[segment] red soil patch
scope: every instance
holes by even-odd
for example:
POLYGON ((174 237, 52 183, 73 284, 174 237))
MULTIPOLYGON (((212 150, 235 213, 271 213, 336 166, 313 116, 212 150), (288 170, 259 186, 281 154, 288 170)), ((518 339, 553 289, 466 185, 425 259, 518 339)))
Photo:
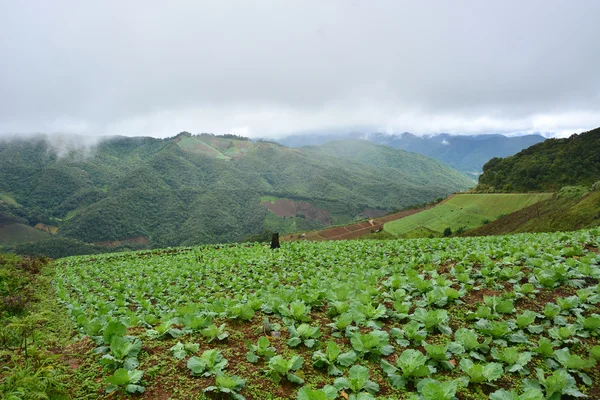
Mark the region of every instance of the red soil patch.
MULTIPOLYGON (((383 225, 387 222, 403 218, 431 208, 432 206, 427 207, 402 211, 381 217, 339 227, 329 228, 324 230, 308 232, 304 236, 297 234, 286 235, 280 239, 284 241, 297 240, 310 240, 314 241, 323 240, 346 240, 353 239, 370 234, 383 229, 383 225)), ((268 203, 261 203, 266 206, 268 203)))
POLYGON ((319 236, 321 236, 325 238, 332 238, 343 234, 348 232, 345 227, 338 227, 334 228, 330 228, 319 232, 319 236))
POLYGON ((423 207, 425 208, 414 209, 402 211, 392 214, 379 218, 376 219, 376 222, 388 222, 406 217, 412 215, 430 208, 431 207, 423 207))
POLYGON ((379 227, 375 226, 373 227, 365 228, 363 229, 347 233, 335 239, 338 240, 349 240, 353 239, 372 233, 372 231, 376 231, 381 228, 379 227))
POLYGON ((56 234, 58 230, 58 227, 49 225, 46 225, 42 223, 39 223, 34 226, 34 228, 35 228, 51 234, 56 234))
POLYGON ((144 245, 149 244, 149 240, 143 236, 135 236, 137 237, 132 237, 120 240, 114 241, 94 242, 93 244, 102 246, 111 247, 116 247, 122 245, 144 245))
POLYGON ((52 350, 50 351, 56 354, 60 354, 60 357, 64 364, 67 364, 73 370, 77 370, 85 359, 86 358, 86 354, 94 348, 94 344, 89 337, 86 336, 83 340, 73 343, 63 348, 50 349, 52 350))
POLYGON ((345 228, 349 231, 355 231, 363 229, 371 226, 372 225, 368 224, 365 226, 361 223, 362 224, 349 225, 346 227, 345 228))
POLYGON ((262 202, 261 204, 271 211, 277 215, 281 217, 290 217, 296 215, 296 208, 293 201, 285 199, 281 199, 274 202, 262 202))
POLYGON ((261 204, 280 217, 294 217, 301 213, 307 220, 315 220, 327 225, 331 225, 331 216, 328 210, 315 207, 315 206, 307 202, 302 202, 285 199, 280 199, 273 202, 262 202, 261 204))
POLYGON ((323 237, 329 240, 348 240, 353 239, 379 231, 383 228, 384 223, 406 217, 417 213, 426 209, 425 207, 420 209, 416 209, 398 212, 381 218, 373 219, 367 222, 362 222, 345 226, 343 227, 335 228, 335 235, 332 234, 333 229, 317 232, 319 236, 323 237))
POLYGON ((378 209, 366 208, 368 209, 363 210, 360 215, 369 218, 376 218, 384 216, 387 214, 387 211, 378 209))
POLYGON ((561 297, 562 298, 568 297, 576 294, 577 289, 572 287, 563 285, 552 289, 540 289, 533 299, 525 297, 517 300, 516 305, 518 309, 525 309, 537 312, 541 312, 547 303, 555 303, 557 298, 561 297))

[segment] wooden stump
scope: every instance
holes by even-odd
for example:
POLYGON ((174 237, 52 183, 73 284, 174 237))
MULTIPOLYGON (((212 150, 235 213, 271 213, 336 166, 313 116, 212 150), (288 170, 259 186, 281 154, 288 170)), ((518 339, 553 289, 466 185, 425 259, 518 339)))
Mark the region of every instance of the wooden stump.
POLYGON ((280 248, 279 235, 279 233, 273 233, 271 243, 271 249, 275 249, 280 248))

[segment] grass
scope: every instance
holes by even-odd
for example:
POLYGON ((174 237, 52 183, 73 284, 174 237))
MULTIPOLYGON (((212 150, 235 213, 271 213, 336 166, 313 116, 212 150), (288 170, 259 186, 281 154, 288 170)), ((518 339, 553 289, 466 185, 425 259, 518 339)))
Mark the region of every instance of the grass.
MULTIPOLYGON (((428 238, 441 237, 442 233, 433 230, 423 226, 419 226, 407 232, 402 235, 403 238, 428 238)), ((389 233, 388 231, 385 232, 389 233)))
POLYGON ((532 205, 505 216, 501 220, 497 220, 466 233, 466 235, 497 235, 522 232, 545 232, 574 230, 592 227, 600 225, 600 191, 593 191, 582 197, 567 197, 561 196, 532 205))
POLYGON ((192 137, 188 137, 181 139, 177 144, 185 151, 191 152, 204 155, 212 158, 223 159, 229 160, 231 158, 226 156, 225 155, 200 139, 192 137))
POLYGON ((456 195, 433 208, 399 220, 389 222, 384 225, 384 230, 399 237, 412 238, 419 237, 440 236, 448 226, 454 232, 462 227, 466 230, 476 228, 490 221, 496 220, 501 216, 511 213, 541 201, 546 200, 552 197, 552 193, 536 193, 534 194, 462 194, 456 195))
POLYGON ((51 235, 41 230, 19 223, 9 223, 5 225, 0 225, 0 245, 14 245, 22 243, 33 242, 49 238, 51 235))
POLYGON ((0 276, 4 286, 0 291, 0 337, 2 341, 0 348, 0 363, 3 367, 0 377, 0 398, 15 399, 43 399, 96 398, 88 396, 79 396, 81 388, 92 382, 78 372, 74 371, 68 357, 80 357, 84 356, 67 354, 73 351, 71 339, 75 333, 75 327, 64 307, 58 303, 56 293, 51 281, 55 273, 54 264, 48 264, 49 259, 41 258, 23 258, 12 255, 0 255, 0 276), (71 387, 73 396, 68 396, 71 387))
POLYGON ((273 204, 278 200, 282 199, 281 198, 273 196, 261 196, 260 198, 260 202, 263 203, 268 203, 266 202, 273 204))
POLYGON ((0 193, 0 202, 3 202, 9 205, 16 205, 17 203, 16 201, 10 194, 6 193, 0 193))

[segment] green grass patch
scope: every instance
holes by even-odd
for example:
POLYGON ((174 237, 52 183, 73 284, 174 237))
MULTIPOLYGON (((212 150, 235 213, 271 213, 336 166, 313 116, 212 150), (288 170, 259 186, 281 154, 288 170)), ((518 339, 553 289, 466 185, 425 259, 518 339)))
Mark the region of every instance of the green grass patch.
POLYGON ((451 228, 453 232, 463 228, 468 230, 481 226, 487 221, 493 221, 504 215, 514 212, 523 208, 552 197, 552 193, 536 193, 534 194, 460 194, 453 197, 431 209, 394 221, 389 222, 384 225, 384 230, 395 235, 403 237, 428 237, 432 234, 439 235, 443 233, 446 228, 451 228))
POLYGON ((407 232, 402 235, 402 238, 430 238, 441 237, 442 233, 432 230, 422 226, 419 226, 412 230, 407 232))
POLYGON ((6 193, 0 193, 0 202, 3 202, 9 205, 16 205, 17 203, 16 201, 10 194, 6 193))
POLYGON ((600 225, 600 191, 593 191, 582 197, 557 197, 520 210, 476 229, 467 232, 467 235, 481 236, 506 234, 524 232, 543 232, 566 231, 595 227, 600 225))
POLYGON ((75 217, 79 213, 83 212, 85 209, 85 207, 78 207, 77 209, 69 211, 63 220, 66 221, 67 221, 75 217))
POLYGON ((260 202, 263 203, 269 203, 274 204, 277 200, 281 200, 281 198, 273 196, 261 196, 260 198, 260 202))
POLYGON ((558 193, 559 198, 560 197, 571 198, 580 198, 586 195, 590 190, 590 188, 583 186, 563 186, 558 193))
POLYGON ((212 158, 223 159, 230 159, 218 150, 214 148, 200 139, 195 137, 187 137, 182 139, 177 143, 179 147, 186 151, 207 156, 212 158))
POLYGON ((72 364, 85 355, 70 354, 73 350, 68 348, 75 333, 74 326, 65 308, 58 302, 55 290, 51 283, 55 273, 54 266, 45 258, 23 258, 11 255, 0 254, 0 280, 6 290, 0 290, 0 336, 2 343, 0 350, 0 363, 3 367, 0 377, 0 399, 48 399, 93 398, 91 393, 84 394, 80 389, 89 383, 78 373, 72 371, 72 364))

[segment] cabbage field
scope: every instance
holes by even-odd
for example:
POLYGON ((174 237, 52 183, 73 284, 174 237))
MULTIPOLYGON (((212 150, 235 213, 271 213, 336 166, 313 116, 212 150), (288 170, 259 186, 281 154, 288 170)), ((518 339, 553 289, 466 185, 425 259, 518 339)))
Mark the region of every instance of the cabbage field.
POLYGON ((427 400, 473 399, 514 400, 600 398, 600 282, 600 228, 575 232, 468 238, 372 241, 287 242, 275 251, 262 244, 218 245, 67 258, 57 261, 55 284, 59 298, 66 305, 81 334, 80 351, 85 355, 77 368, 88 371, 90 398, 132 396, 150 399, 291 399, 314 400, 420 399, 427 400))

